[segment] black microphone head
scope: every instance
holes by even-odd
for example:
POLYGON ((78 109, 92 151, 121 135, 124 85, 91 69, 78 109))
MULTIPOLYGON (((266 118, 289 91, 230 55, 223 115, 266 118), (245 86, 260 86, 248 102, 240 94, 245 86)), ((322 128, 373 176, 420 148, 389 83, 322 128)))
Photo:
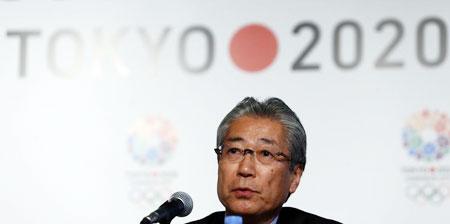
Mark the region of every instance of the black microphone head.
POLYGON ((182 217, 189 215, 192 211, 193 207, 193 202, 191 198, 187 193, 180 191, 178 192, 174 192, 176 193, 172 194, 169 200, 177 199, 181 201, 183 205, 183 210, 181 214, 177 216, 182 217))

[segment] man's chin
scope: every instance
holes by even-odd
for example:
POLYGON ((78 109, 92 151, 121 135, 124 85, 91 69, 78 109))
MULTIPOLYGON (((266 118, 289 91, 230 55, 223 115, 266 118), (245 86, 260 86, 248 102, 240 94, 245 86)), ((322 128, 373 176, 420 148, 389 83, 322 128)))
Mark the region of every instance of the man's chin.
POLYGON ((237 200, 232 202, 228 204, 227 209, 227 213, 240 215, 245 216, 258 214, 258 210, 256 205, 252 202, 247 200, 244 200, 240 199, 242 200, 237 200))

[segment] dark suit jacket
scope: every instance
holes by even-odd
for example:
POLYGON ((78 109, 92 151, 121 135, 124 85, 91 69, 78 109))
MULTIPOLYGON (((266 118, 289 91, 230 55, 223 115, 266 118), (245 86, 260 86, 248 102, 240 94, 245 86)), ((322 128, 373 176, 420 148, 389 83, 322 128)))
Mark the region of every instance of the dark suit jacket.
MULTIPOLYGON (((333 220, 323 218, 319 216, 309 213, 305 212, 301 210, 289 207, 283 207, 280 212, 277 224, 341 224, 333 220)), ((189 224, 224 224, 224 218, 225 212, 215 212, 202 219, 198 220, 188 223, 189 224)))

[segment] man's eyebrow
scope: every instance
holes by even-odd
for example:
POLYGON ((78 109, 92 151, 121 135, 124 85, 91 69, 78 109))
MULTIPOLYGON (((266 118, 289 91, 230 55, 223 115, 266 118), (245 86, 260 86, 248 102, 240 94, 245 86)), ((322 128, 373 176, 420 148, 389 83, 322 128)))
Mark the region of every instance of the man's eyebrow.
MULTIPOLYGON (((277 141, 272 139, 266 138, 260 138, 259 140, 266 144, 274 145, 278 145, 277 141)), ((241 137, 237 136, 235 137, 230 137, 225 140, 225 141, 230 142, 236 142, 243 141, 245 140, 241 137)))
POLYGON ((266 138, 260 138, 259 140, 267 144, 274 145, 278 145, 278 144, 275 140, 266 138))
POLYGON ((243 141, 244 139, 241 137, 230 137, 226 139, 226 141, 233 142, 243 141))

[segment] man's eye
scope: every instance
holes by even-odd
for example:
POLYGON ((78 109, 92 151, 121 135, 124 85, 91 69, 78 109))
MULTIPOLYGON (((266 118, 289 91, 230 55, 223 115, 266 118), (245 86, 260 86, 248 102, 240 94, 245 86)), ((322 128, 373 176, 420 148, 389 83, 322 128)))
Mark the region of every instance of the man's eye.
POLYGON ((266 150, 262 150, 261 153, 261 155, 265 157, 270 157, 274 155, 270 152, 271 151, 266 150))
POLYGON ((231 148, 227 150, 227 153, 230 154, 238 154, 240 151, 240 149, 236 148, 231 148))

